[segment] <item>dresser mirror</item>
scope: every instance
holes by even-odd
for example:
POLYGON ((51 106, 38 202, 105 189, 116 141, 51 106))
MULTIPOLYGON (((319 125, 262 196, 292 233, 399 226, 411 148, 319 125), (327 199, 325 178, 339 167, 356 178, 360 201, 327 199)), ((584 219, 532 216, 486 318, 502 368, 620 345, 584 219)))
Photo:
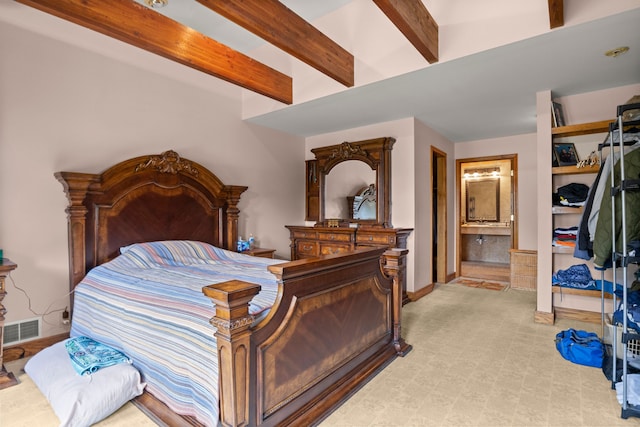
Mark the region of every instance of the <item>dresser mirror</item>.
POLYGON ((376 172, 372 169, 366 163, 357 161, 343 162, 335 166, 326 177, 325 182, 325 218, 353 219, 361 219, 376 220, 375 197, 373 193, 374 205, 373 209, 366 218, 360 218, 359 211, 354 209, 349 200, 353 200, 356 196, 364 187, 369 188, 369 183, 374 183, 376 179, 376 172))
POLYGON ((391 188, 391 152, 395 139, 387 137, 354 142, 345 142, 336 145, 312 149, 316 159, 315 170, 317 174, 319 197, 317 226, 351 226, 355 224, 376 227, 392 228, 390 208, 391 188), (361 209, 355 209, 355 196, 359 196, 361 209))

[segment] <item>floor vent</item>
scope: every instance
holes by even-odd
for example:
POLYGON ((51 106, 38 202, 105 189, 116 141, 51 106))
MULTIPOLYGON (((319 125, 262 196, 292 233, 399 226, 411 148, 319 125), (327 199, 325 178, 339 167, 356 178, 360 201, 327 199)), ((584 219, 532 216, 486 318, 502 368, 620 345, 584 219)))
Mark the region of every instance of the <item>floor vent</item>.
POLYGON ((12 323, 5 324, 4 326, 3 345, 18 343, 40 337, 40 318, 36 318, 12 323))

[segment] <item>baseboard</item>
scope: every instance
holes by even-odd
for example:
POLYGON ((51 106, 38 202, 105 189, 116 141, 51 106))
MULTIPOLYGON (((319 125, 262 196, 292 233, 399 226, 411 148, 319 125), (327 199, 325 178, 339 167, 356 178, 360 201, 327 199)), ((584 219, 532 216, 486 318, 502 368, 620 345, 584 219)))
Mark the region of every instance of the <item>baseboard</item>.
POLYGON ((23 358, 32 356, 42 350, 56 343, 69 338, 69 333, 65 333, 25 342, 4 348, 3 355, 3 363, 9 362, 23 358))
POLYGON ((535 311, 534 314, 534 322, 544 324, 553 325, 555 321, 555 317, 554 312, 550 312, 552 313, 547 312, 535 311))
POLYGON ((411 302, 412 302, 416 301, 432 292, 434 289, 435 285, 432 283, 420 289, 416 292, 407 292, 407 294, 411 302))
POLYGON ((556 319, 569 319, 581 321, 591 323, 600 324, 602 320, 601 312, 597 312, 575 309, 570 308, 556 307, 554 310, 556 319))
POLYGON ((446 276, 446 282, 444 283, 448 283, 454 280, 457 276, 455 272, 451 273, 446 276))

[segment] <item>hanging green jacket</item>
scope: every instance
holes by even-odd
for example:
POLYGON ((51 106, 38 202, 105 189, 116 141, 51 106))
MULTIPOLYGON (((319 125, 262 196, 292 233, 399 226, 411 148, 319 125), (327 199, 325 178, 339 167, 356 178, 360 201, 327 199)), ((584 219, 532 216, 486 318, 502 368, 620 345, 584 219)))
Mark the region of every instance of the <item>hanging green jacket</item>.
MULTIPOLYGON (((593 244, 594 264, 597 268, 604 268, 612 258, 612 230, 611 207, 612 200, 611 193, 611 176, 608 175, 599 213, 593 244)), ((626 220, 625 229, 627 244, 634 240, 640 240, 640 190, 625 190, 626 220)), ((640 180, 640 149, 636 149, 624 155, 625 180, 640 180)), ((622 214, 621 195, 619 192, 615 197, 615 226, 616 252, 622 252, 622 214)), ((620 160, 614 165, 614 185, 620 186, 620 160)))

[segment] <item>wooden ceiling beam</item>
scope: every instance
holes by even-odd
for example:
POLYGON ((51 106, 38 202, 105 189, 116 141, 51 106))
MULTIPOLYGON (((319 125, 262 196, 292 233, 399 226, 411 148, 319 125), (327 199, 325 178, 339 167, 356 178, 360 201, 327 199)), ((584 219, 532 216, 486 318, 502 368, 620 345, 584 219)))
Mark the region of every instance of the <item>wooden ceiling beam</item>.
POLYGON ((351 88, 354 84, 354 58, 351 54, 305 20, 277 0, 196 0, 200 3, 307 64, 346 86, 351 88))
POLYGON ((250 90, 287 104, 292 104, 292 78, 197 32, 150 9, 131 0, 15 0, 21 3, 156 54, 250 90))
POLYGON ((564 13, 563 0, 548 0, 549 17, 550 25, 551 29, 563 26, 564 24, 564 13))
POLYGON ((421 0, 374 0, 374 2, 414 46, 430 64, 438 61, 438 46, 439 42, 438 37, 438 25, 432 17, 421 0))

